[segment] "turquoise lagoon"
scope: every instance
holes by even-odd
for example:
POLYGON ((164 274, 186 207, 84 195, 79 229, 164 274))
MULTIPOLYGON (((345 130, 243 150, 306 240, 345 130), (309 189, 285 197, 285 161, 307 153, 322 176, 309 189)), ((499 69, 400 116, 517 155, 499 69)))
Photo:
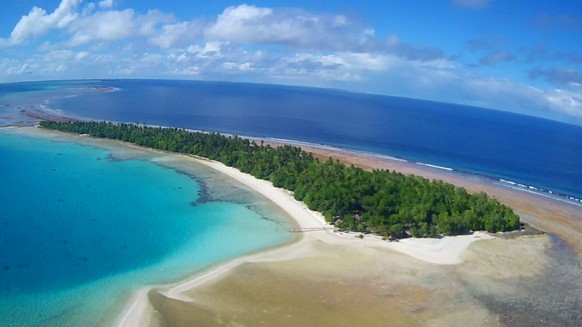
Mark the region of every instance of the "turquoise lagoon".
POLYGON ((0 188, 0 326, 25 326, 110 325, 136 289, 146 285, 174 282, 219 262, 235 257, 290 242, 292 238, 285 225, 286 217, 250 191, 206 174, 201 167, 196 177, 155 163, 160 160, 153 153, 138 159, 115 158, 109 150, 91 146, 36 137, 0 132, 0 171, 3 177, 0 188))

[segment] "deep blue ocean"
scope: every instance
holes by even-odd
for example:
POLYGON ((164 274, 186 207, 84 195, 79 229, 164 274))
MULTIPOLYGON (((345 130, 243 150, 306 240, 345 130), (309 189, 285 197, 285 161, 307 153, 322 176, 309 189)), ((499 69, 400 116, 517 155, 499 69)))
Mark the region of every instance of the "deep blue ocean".
MULTIPOLYGON (((63 110, 66 114, 86 118, 169 126, 250 136, 278 138, 301 141, 393 156, 412 161, 453 168, 458 171, 509 181, 582 199, 582 127, 528 116, 474 107, 406 98, 323 89, 270 85, 217 82, 141 80, 72 81, 74 87, 85 85, 100 85, 118 88, 117 92, 89 92, 75 97, 57 98, 49 102, 49 107, 63 110)), ((66 87, 64 81, 53 84, 47 82, 23 85, 27 88, 66 87)))

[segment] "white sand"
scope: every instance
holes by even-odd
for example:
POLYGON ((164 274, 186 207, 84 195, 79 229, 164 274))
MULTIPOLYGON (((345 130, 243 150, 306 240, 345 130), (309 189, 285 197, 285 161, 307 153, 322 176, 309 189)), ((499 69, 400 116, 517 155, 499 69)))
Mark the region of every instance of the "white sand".
MULTIPOLYGON (((367 236, 362 239, 356 237, 355 233, 340 233, 324 228, 329 227, 321 214, 311 211, 301 202, 295 200, 289 191, 274 187, 271 182, 261 180, 215 161, 183 156, 215 169, 246 185, 269 199, 288 213, 296 222, 300 228, 310 230, 303 233, 301 240, 288 246, 266 251, 260 253, 234 259, 215 268, 174 285, 162 287, 164 295, 183 301, 194 301, 183 293, 204 283, 215 279, 236 267, 246 262, 279 261, 308 256, 312 242, 319 241, 331 244, 349 244, 355 246, 381 247, 397 251, 421 260, 431 263, 448 265, 462 262, 461 255, 474 241, 493 238, 485 233, 476 233, 472 235, 449 237, 445 237, 441 239, 406 239, 399 242, 386 242, 375 236, 367 236)), ((133 300, 124 311, 117 322, 116 326, 140 326, 151 317, 151 308, 146 295, 151 287, 137 291, 133 300)))
MULTIPOLYGON (((460 255, 465 250, 475 241, 493 238, 486 233, 479 232, 469 235, 450 237, 445 237, 441 239, 421 239, 415 238, 405 239, 398 242, 387 242, 378 237, 367 236, 363 239, 356 238, 354 233, 338 233, 328 230, 305 232, 310 239, 318 239, 327 243, 335 244, 347 242, 367 246, 379 246, 389 248, 424 261, 437 264, 457 264, 462 262, 460 255)), ((248 186, 257 192, 268 198, 288 213, 302 229, 309 229, 320 228, 329 226, 322 215, 309 209, 301 202, 295 200, 289 191, 274 187, 271 182, 258 179, 248 174, 242 173, 238 170, 218 162, 206 160, 197 160, 219 171, 248 186)))

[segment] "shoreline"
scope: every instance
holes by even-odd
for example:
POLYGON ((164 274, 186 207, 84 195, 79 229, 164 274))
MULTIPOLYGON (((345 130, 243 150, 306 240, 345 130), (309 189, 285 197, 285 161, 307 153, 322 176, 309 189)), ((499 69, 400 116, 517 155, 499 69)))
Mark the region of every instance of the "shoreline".
MULTIPOLYGON (((454 265, 462 262, 461 254, 472 244, 477 241, 494 238, 483 232, 477 232, 471 235, 447 236, 440 239, 404 239, 398 242, 389 242, 376 235, 367 235, 362 239, 358 238, 359 233, 331 231, 323 216, 307 208, 305 204, 294 199, 290 191, 279 188, 275 188, 270 181, 261 180, 218 162, 183 154, 170 153, 142 147, 120 141, 106 140, 112 143, 131 148, 135 148, 152 153, 182 158, 197 164, 201 164, 211 168, 245 185, 266 198, 286 212, 289 217, 298 225, 299 229, 306 230, 299 239, 289 244, 274 248, 267 249, 244 257, 238 257, 198 273, 186 280, 181 281, 170 286, 153 285, 137 290, 133 298, 123 311, 115 326, 132 326, 144 321, 144 317, 151 316, 147 295, 151 289, 163 289, 165 294, 169 295, 173 298, 184 299, 180 294, 204 283, 214 280, 231 271, 236 267, 248 262, 257 262, 289 260, 308 255, 313 242, 322 242, 327 244, 382 248, 396 252, 430 263, 442 265, 454 265)), ((40 129, 33 129, 10 127, 26 134, 37 132, 63 136, 69 141, 74 142, 80 139, 98 147, 103 140, 40 129)))
MULTIPOLYGON (((264 136, 255 136, 241 135, 224 132, 216 132, 225 136, 232 136, 237 135, 242 138, 257 141, 264 141, 268 144, 286 144, 306 148, 318 149, 323 151, 342 152, 357 156, 363 156, 373 160, 388 160, 410 164, 424 168, 440 170, 457 174, 486 179, 487 182, 498 183, 506 187, 512 188, 517 191, 527 192, 577 206, 582 208, 582 194, 574 195, 555 189, 544 188, 515 179, 509 179, 476 171, 467 171, 436 164, 429 161, 425 162, 397 157, 390 154, 382 154, 369 151, 304 141, 264 136)), ((42 119, 57 120, 91 120, 98 121, 104 119, 96 119, 79 116, 66 116, 62 110, 49 107, 50 100, 66 97, 78 96, 84 93, 105 93, 121 91, 120 88, 99 84, 101 85, 89 85, 65 88, 60 90, 63 94, 43 97, 39 100, 31 102, 27 100, 19 104, 18 108, 23 107, 22 114, 37 123, 42 119)), ((21 121, 5 126, 24 127, 30 126, 34 122, 26 121, 21 121)), ((153 127, 174 128, 170 126, 147 124, 141 124, 132 122, 110 121, 117 123, 127 123, 153 127)), ((216 131, 184 128, 182 129, 193 132, 211 133, 216 131)))
MULTIPOLYGON (((429 263, 454 265, 463 262, 462 256, 472 244, 481 239, 494 238, 487 234, 477 233, 470 238, 466 236, 446 237, 440 240, 430 239, 408 239, 395 243, 388 243, 375 236, 366 236, 364 240, 356 240, 354 232, 341 235, 333 234, 328 231, 309 232, 297 243, 281 248, 234 260, 188 280, 170 286, 149 289, 166 298, 192 304, 196 299, 183 294, 205 285, 212 284, 246 263, 281 262, 300 258, 305 255, 306 247, 313 247, 314 242, 323 242, 327 244, 386 248, 429 263)), ((536 204, 541 196, 546 208, 565 207, 579 212, 575 204, 534 192, 525 192, 491 181, 475 180, 473 176, 429 166, 421 167, 413 163, 385 158, 379 163, 366 154, 354 153, 348 150, 337 149, 331 157, 354 164, 349 158, 364 156, 366 160, 372 161, 383 169, 393 169, 395 164, 399 166, 395 170, 410 173, 406 169, 411 169, 412 173, 432 179, 439 179, 466 187, 473 192, 484 190, 491 196, 505 202, 517 195, 517 198, 536 204)), ((233 168, 209 160, 193 158, 197 161, 207 165, 249 186, 256 191, 266 196, 289 213, 292 217, 297 218, 296 213, 292 213, 286 206, 295 201, 288 191, 274 188, 270 182, 258 180, 233 168), (287 198, 285 203, 276 200, 281 195, 287 198), (284 193, 275 195, 273 191, 284 193)), ((529 209, 511 204, 525 221, 543 229, 564 237, 578 255, 580 251, 580 239, 576 236, 580 231, 578 223, 571 231, 574 235, 565 236, 564 230, 546 222, 541 223, 546 214, 533 216, 529 209)), ((323 217, 309 210, 299 203, 295 203, 306 213, 314 218, 321 226, 325 225, 323 217)), ((329 148, 323 149, 302 145, 303 149, 316 155, 328 155, 329 148)), ((126 312, 126 316, 132 321, 144 315, 151 316, 153 312, 126 312)), ((150 303, 149 297, 142 296, 133 300, 143 305, 150 303)), ((296 221, 301 227, 308 228, 313 225, 305 225, 300 221, 296 221)), ((118 324, 118 326, 130 326, 130 324, 118 324)), ((367 167, 374 170, 379 167, 367 167)), ((312 224, 314 221, 304 220, 312 224)))
MULTIPOLYGON (((509 206, 520 216, 520 220, 541 231, 553 233, 564 239, 578 255, 582 255, 582 205, 557 196, 513 187, 496 180, 455 170, 451 171, 431 167, 400 159, 395 160, 391 157, 377 156, 373 154, 324 146, 302 144, 302 149, 307 152, 322 160, 326 160, 330 157, 348 165, 352 164, 359 167, 370 170, 378 169, 393 170, 400 173, 420 176, 432 180, 440 180, 457 186, 464 187, 469 193, 485 192, 491 197, 509 206)), ((277 142, 270 139, 251 138, 256 141, 262 141, 273 146, 279 146, 289 144, 281 141, 277 142)), ((292 141, 289 145, 297 145, 292 141)))
MULTIPOLYGON (((309 257, 317 244, 347 245, 351 248, 379 248, 406 254, 407 256, 435 264, 456 265, 463 261, 463 254, 476 241, 493 237, 487 234, 466 236, 446 237, 440 240, 430 239, 413 239, 390 243, 369 235, 360 240, 355 233, 334 233, 327 230, 304 232, 299 240, 275 249, 268 249, 248 256, 236 258, 219 264, 197 274, 186 280, 170 285, 153 285, 137 290, 117 320, 116 326, 128 326, 139 325, 152 320, 155 311, 149 299, 149 294, 152 289, 169 298, 189 303, 194 300, 189 296, 184 294, 193 289, 216 281, 229 274, 246 263, 283 261, 309 257)), ((570 210, 573 216, 579 215, 582 211, 565 203, 560 203, 553 198, 541 199, 538 194, 531 194, 512 189, 506 186, 472 178, 461 174, 436 168, 422 167, 413 163, 367 156, 363 154, 340 149, 333 151, 328 148, 322 149, 302 145, 304 150, 318 156, 331 156, 344 162, 362 166, 367 169, 390 169, 409 174, 411 173, 431 179, 439 179, 465 187, 470 191, 484 191, 503 202, 517 203, 519 208, 509 204, 526 221, 536 227, 562 236, 579 256, 580 247, 580 221, 568 222, 568 215, 562 216, 570 210), (552 217, 555 208, 559 208, 559 218, 552 217), (550 222, 546 222, 543 218, 550 218, 550 222)), ((293 199, 288 191, 274 188, 270 182, 257 179, 220 163, 183 154, 176 154, 140 147, 117 141, 111 141, 125 147, 134 147, 147 151, 164 155, 175 155, 210 167, 242 183, 269 199, 288 213, 293 218, 299 217, 297 224, 302 228, 320 228, 326 225, 322 216, 310 211, 305 206, 293 199)), ((84 140, 88 140, 97 147, 104 140, 78 136, 84 140)), ((73 142, 76 136, 64 134, 73 142)), ((41 130, 50 134, 58 134, 52 131, 41 130)), ((273 140, 264 140, 274 145, 273 140)))
MULTIPOLYGON (((289 145, 299 147, 317 156, 322 160, 329 158, 329 154, 336 159, 340 159, 345 156, 361 158, 368 161, 388 163, 394 163, 396 171, 401 172, 397 169, 407 166, 418 168, 414 173, 403 173, 408 174, 412 174, 425 177, 424 173, 436 172, 446 174, 453 174, 458 176, 477 180, 479 182, 497 184, 514 190, 520 192, 528 193, 578 207, 582 208, 582 199, 572 195, 531 185, 524 184, 520 182, 516 182, 492 175, 488 175, 477 172, 471 172, 434 164, 430 162, 423 162, 413 161, 387 154, 383 154, 354 149, 346 148, 323 144, 304 141, 278 138, 241 135, 231 133, 185 128, 178 128, 195 133, 217 133, 224 136, 231 137, 235 136, 255 142, 259 144, 263 142, 272 146, 276 146, 289 145)), ((116 123, 133 124, 157 128, 176 128, 171 126, 110 121, 116 123)), ((51 119, 60 119, 60 116, 55 116, 51 119)), ((364 165, 359 167, 373 169, 364 165)), ((372 168, 375 169, 392 169, 390 168, 372 168)), ((350 161, 343 161, 349 163, 354 163, 350 161)), ((385 167, 392 167, 389 164, 385 167)))
POLYGON ((148 293, 154 290, 168 298, 186 302, 193 302, 193 299, 183 294, 199 286, 216 280, 240 266, 246 263, 271 262, 291 260, 308 256, 313 243, 322 242, 326 244, 381 248, 394 251, 425 262, 440 265, 455 265, 463 262, 462 255, 474 242, 495 238, 484 232, 476 232, 472 235, 448 236, 438 239, 404 239, 397 242, 388 242, 375 235, 367 235, 362 239, 358 238, 358 233, 330 231, 322 215, 309 209, 301 202, 294 199, 289 191, 274 187, 271 182, 261 180, 218 162, 186 155, 180 155, 200 164, 210 167, 242 183, 266 197, 290 215, 301 229, 307 230, 298 241, 273 249, 267 249, 258 253, 243 257, 236 258, 201 273, 195 275, 190 278, 168 286, 154 286, 139 290, 134 297, 115 325, 119 327, 139 325, 145 317, 151 317, 152 313, 149 309, 148 293))
MULTIPOLYGON (((402 158, 386 154, 382 154, 355 149, 343 148, 330 145, 286 139, 266 137, 248 137, 239 135, 239 137, 248 139, 259 143, 262 141, 273 146, 288 145, 296 146, 304 149, 308 149, 315 155, 320 155, 322 159, 327 159, 324 154, 333 154, 343 156, 361 157, 371 161, 381 161, 386 163, 401 164, 404 166, 409 165, 413 167, 419 168, 419 171, 433 171, 458 175, 476 179, 482 182, 498 184, 517 191, 529 193, 579 207, 582 207, 582 199, 576 197, 571 195, 531 185, 524 184, 492 175, 488 175, 476 172, 470 172, 449 167, 434 164, 430 162, 420 162, 402 158)), ((223 135, 230 136, 235 134, 220 133, 223 135)), ((206 132, 198 130, 189 130, 195 132, 206 132)), ((157 127, 165 127, 163 126, 154 126, 157 127)))
MULTIPOLYGON (((507 185, 495 179, 467 173, 461 171, 436 168, 428 164, 421 164, 403 159, 385 155, 340 148, 306 142, 280 139, 239 136, 259 143, 262 141, 272 146, 290 145, 300 147, 307 152, 321 159, 326 159, 331 157, 347 164, 352 164, 368 170, 379 169, 393 170, 400 173, 416 175, 433 180, 441 180, 455 185, 464 187, 470 192, 477 192, 482 191, 514 208, 515 204, 508 200, 514 195, 520 198, 524 197, 529 202, 537 204, 535 200, 540 200, 544 207, 561 207, 562 211, 568 211, 582 214, 582 207, 576 203, 559 197, 524 189, 517 189, 511 185, 507 185)), ((131 147, 151 152, 176 155, 195 159, 204 164, 211 161, 205 158, 195 158, 189 155, 165 152, 137 146, 132 144, 114 140, 107 140, 126 147, 131 147)), ((522 220, 543 231, 550 232, 560 235, 555 229, 547 228, 547 224, 538 219, 533 219, 526 211, 525 216, 518 212, 522 220)), ((59 133, 54 131, 47 131, 33 126, 5 126, 1 129, 21 129, 32 128, 50 133, 59 133)), ((582 253, 582 240, 576 244, 572 244, 577 251, 582 253)), ((582 236, 582 224, 578 223, 573 229, 582 236)), ((208 131, 185 129, 194 132, 208 133, 208 131)), ((105 139, 94 139, 96 145, 105 139)), ((166 126, 148 125, 143 125, 163 128, 166 126)), ((61 134, 65 136, 71 136, 65 133, 61 134)), ((227 136, 232 134, 220 133, 227 136)))

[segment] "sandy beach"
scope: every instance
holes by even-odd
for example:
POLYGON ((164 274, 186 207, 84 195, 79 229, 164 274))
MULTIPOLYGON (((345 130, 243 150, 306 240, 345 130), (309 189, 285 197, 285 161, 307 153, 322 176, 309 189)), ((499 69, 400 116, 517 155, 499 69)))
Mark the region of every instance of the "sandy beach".
MULTIPOLYGON (((117 326, 135 326, 147 316, 152 325, 186 326, 191 324, 214 325, 255 325, 260 324, 295 325, 303 323, 310 325, 324 324, 349 325, 366 317, 366 325, 381 325, 389 318, 399 317, 393 325, 445 325, 458 324, 468 317, 481 317, 479 325, 503 325, 504 321, 477 300, 470 301, 453 312, 443 313, 444 308, 455 303, 467 290, 461 287, 443 300, 442 290, 435 291, 426 281, 437 279, 444 284, 459 279, 471 279, 475 287, 481 288, 485 285, 494 292, 507 292, 506 283, 517 278, 537 278, 543 275, 548 264, 545 254, 550 245, 547 235, 527 236, 511 239, 506 239, 479 232, 471 235, 430 239, 408 239, 397 242, 385 242, 380 237, 366 235, 362 240, 352 233, 342 233, 328 229, 321 215, 308 209, 286 190, 274 188, 270 182, 260 180, 217 162, 184 156, 188 159, 208 166, 251 188, 266 197, 289 214, 303 232, 299 241, 289 246, 233 260, 178 284, 140 291, 129 310, 125 311, 117 326), (412 295, 410 301, 423 308, 422 313, 416 312, 400 302, 403 296, 400 292, 412 295), (379 289, 391 289, 400 295, 390 299, 377 294, 379 289), (313 296, 327 294, 331 299, 305 306, 313 296), (354 308, 362 305, 361 298, 367 298, 366 303, 372 307, 364 306, 353 312, 354 308), (321 304, 328 301, 338 302, 333 309, 321 304), (294 308, 300 312, 284 313, 285 308, 294 308), (370 278, 377 282, 376 286, 366 285, 370 278), (275 306, 270 302, 274 298, 282 298, 275 306), (297 288, 304 289, 306 293, 296 294, 297 288), (358 303, 353 303, 354 291, 357 295, 358 303), (472 277, 476 272, 481 272, 478 278, 472 277), (344 315, 349 307, 351 314, 344 315)), ((580 250, 580 222, 574 218, 579 216, 581 211, 578 207, 479 180, 471 177, 394 160, 371 157, 347 151, 303 146, 305 150, 323 158, 332 157, 370 169, 388 169, 447 181, 464 187, 473 192, 482 190, 515 208, 526 221, 534 226, 559 235, 574 249, 580 250)), ((575 286, 580 287, 579 281, 574 273, 575 286)))
MULTIPOLYGON (((458 264, 462 261, 461 256, 464 252, 473 242, 493 238, 486 233, 479 232, 469 235, 450 237, 445 237, 441 239, 408 239, 397 242, 388 242, 376 236, 366 236, 361 240, 356 233, 341 233, 333 230, 325 221, 321 214, 311 211, 301 202, 295 200, 289 191, 273 187, 272 183, 259 179, 218 162, 185 156, 188 159, 210 167, 249 187, 267 198, 285 211, 295 222, 300 230, 304 231, 300 240, 293 244, 285 247, 233 260, 195 277, 171 286, 158 288, 159 293, 170 299, 193 303, 194 299, 186 295, 191 290, 205 283, 215 280, 239 266, 248 263, 283 261, 288 261, 312 256, 315 244, 323 244, 337 246, 360 247, 371 247, 392 250, 429 263, 444 265, 458 264)), ((151 316, 146 290, 141 290, 135 297, 133 302, 124 313, 117 326, 135 326, 141 324, 144 316, 151 316)))
MULTIPOLYGON (((521 220, 539 229, 559 235, 573 247, 577 253, 582 253, 582 206, 573 202, 565 202, 561 199, 551 198, 546 195, 512 188, 506 185, 476 176, 438 168, 420 165, 414 163, 346 150, 305 144, 299 144, 303 149, 321 159, 326 159, 330 157, 337 159, 347 164, 352 164, 367 169, 382 169, 420 176, 434 180, 441 180, 464 188, 473 193, 483 191, 490 196, 511 207, 520 215, 521 220)), ((275 147, 286 143, 267 139, 263 141, 275 147)), ((298 144, 294 142, 290 144, 298 144)))
POLYGON ((369 169, 388 169, 442 180, 465 187, 472 192, 483 191, 514 208, 527 223, 551 233, 518 237, 482 233, 438 239, 408 239, 397 242, 387 242, 376 236, 337 232, 327 226, 321 215, 308 209, 287 191, 214 161, 140 148, 116 141, 102 140, 26 128, 20 132, 54 135, 69 141, 100 146, 111 144, 133 152, 133 158, 147 152, 144 158, 175 169, 192 165, 204 165, 260 194, 284 211, 301 231, 297 240, 289 245, 234 259, 172 285, 154 285, 137 291, 116 321, 117 326, 266 325, 295 326, 301 324, 351 326, 357 323, 372 326, 445 326, 466 324, 469 319, 479 326, 530 325, 548 321, 555 325, 570 321, 580 321, 579 294, 582 289, 580 266, 582 208, 453 172, 353 152, 302 145, 305 150, 321 158, 331 157, 369 169))

